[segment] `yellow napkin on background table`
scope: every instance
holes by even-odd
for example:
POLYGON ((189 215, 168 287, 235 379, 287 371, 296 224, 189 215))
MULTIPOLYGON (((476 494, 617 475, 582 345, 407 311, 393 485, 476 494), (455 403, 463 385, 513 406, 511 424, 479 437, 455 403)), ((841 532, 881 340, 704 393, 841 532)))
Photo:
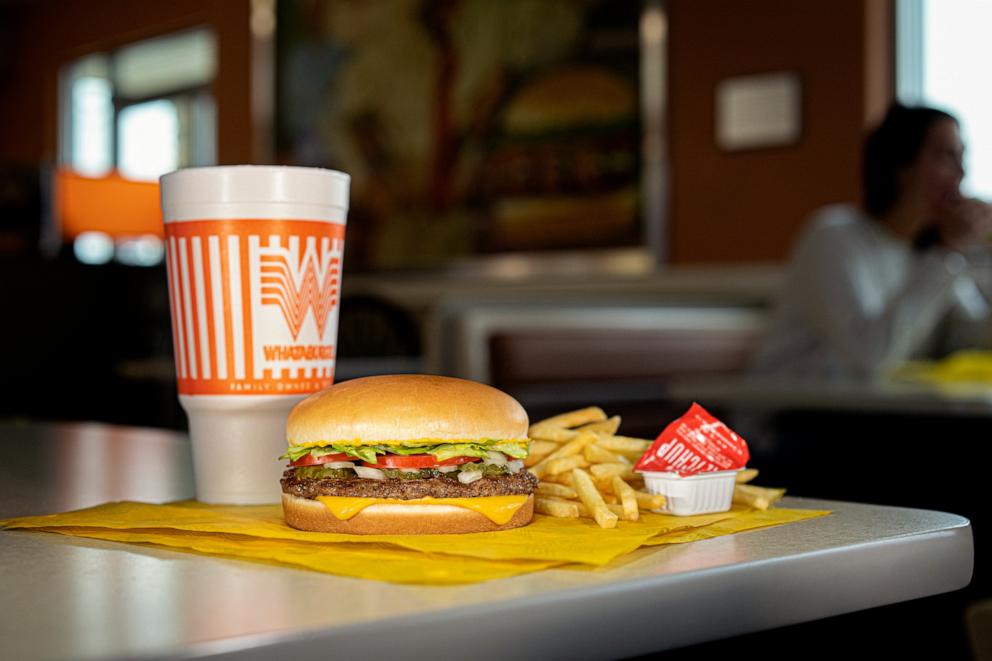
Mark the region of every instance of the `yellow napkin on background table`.
POLYGON ((639 547, 685 542, 824 516, 827 511, 776 509, 765 512, 736 507, 729 512, 688 517, 643 513, 640 522, 620 522, 616 529, 602 530, 589 519, 559 519, 537 514, 530 525, 513 530, 459 535, 353 535, 297 531, 283 523, 281 506, 212 506, 190 500, 160 505, 132 502, 111 503, 72 512, 0 521, 0 526, 10 529, 29 529, 119 542, 149 544, 214 555, 274 563, 347 576, 416 584, 446 584, 469 583, 507 577, 565 564, 601 566, 639 547))
POLYGON ((968 349, 958 351, 938 361, 911 361, 898 366, 889 374, 892 380, 898 382, 909 382, 936 386, 954 391, 958 390, 987 389, 992 386, 992 351, 968 349))

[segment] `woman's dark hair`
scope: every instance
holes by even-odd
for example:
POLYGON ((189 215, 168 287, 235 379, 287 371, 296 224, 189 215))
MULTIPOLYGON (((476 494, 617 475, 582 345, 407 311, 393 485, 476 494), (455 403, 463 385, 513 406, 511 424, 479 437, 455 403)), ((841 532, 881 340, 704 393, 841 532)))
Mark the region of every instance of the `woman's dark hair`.
POLYGON ((896 202, 900 194, 899 185, 899 175, 902 170, 915 162, 921 151, 930 127, 942 120, 958 121, 953 115, 938 109, 920 106, 912 107, 895 104, 890 107, 881 123, 869 133, 864 144, 862 159, 862 185, 865 211, 877 218, 888 212, 896 202))

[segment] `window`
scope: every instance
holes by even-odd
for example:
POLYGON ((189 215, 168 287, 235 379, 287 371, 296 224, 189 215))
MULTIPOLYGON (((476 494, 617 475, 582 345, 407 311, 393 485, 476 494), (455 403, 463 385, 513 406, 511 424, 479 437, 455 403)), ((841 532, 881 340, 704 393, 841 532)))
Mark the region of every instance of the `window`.
POLYGON ((117 163, 122 174, 127 178, 141 180, 154 180, 163 174, 174 170, 178 165, 179 151, 178 147, 179 137, 178 115, 176 103, 167 98, 129 105, 119 113, 117 163))
MULTIPOLYGON (((112 90, 109 80, 105 77, 88 72, 81 75, 74 80, 70 92, 70 101, 73 111, 70 116, 71 151, 73 155, 72 166, 81 174, 92 176, 101 176, 109 172, 113 165, 112 155, 106 145, 112 144, 113 118, 113 107, 112 90)), ((101 69, 99 60, 94 58, 85 69, 101 69)))
POLYGON ((216 119, 210 86, 216 71, 216 42, 210 29, 196 29, 131 44, 111 53, 89 55, 68 65, 63 71, 61 162, 79 174, 94 177, 104 176, 116 168, 123 177, 134 180, 152 181, 167 172, 182 166, 211 165, 216 161, 216 119))
POLYGON ((932 105, 949 110, 960 119, 963 139, 967 148, 965 156, 966 177, 962 186, 966 194, 992 199, 992 97, 987 90, 988 63, 992 61, 992 41, 988 37, 988 26, 992 24, 992 4, 984 0, 897 0, 897 96, 903 103, 932 105))
POLYGON ((160 261, 161 216, 158 207, 157 180, 161 175, 181 167, 216 164, 216 113, 211 87, 217 67, 216 39, 209 29, 189 30, 131 44, 111 52, 90 54, 66 65, 61 72, 60 115, 60 169, 55 181, 57 211, 64 240, 75 241, 74 255, 85 263, 106 263, 112 257, 125 264, 151 265, 160 261), (115 246, 109 254, 106 245, 115 246))

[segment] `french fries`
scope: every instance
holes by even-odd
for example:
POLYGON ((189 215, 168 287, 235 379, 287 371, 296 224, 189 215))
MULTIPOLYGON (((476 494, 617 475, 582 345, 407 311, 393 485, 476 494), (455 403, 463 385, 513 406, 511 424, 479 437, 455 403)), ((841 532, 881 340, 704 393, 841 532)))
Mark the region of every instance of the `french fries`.
POLYGON ((590 512, 592 516, 601 528, 612 528, 616 526, 619 517, 611 511, 596 488, 589 474, 579 468, 574 468, 572 472, 573 484, 582 502, 590 512))
POLYGON ((572 487, 550 482, 540 482, 536 494, 540 496, 568 499, 578 499, 577 493, 572 487))
POLYGON ((560 518, 576 518, 580 517, 579 504, 578 502, 551 497, 536 497, 534 508, 536 512, 560 518))
POLYGON ((591 466, 590 471, 597 479, 601 480, 605 478, 611 478, 614 476, 620 476, 626 479, 634 479, 638 477, 633 471, 629 465, 625 463, 604 463, 591 466))
POLYGON ((577 429, 581 431, 590 431, 601 432, 607 434, 615 434, 618 430, 621 420, 620 416, 613 416, 605 420, 587 423, 580 426, 577 429))
POLYGON ((530 426, 531 452, 525 465, 540 481, 535 500, 535 510, 540 513, 561 518, 592 518, 603 528, 615 527, 618 521, 637 521, 642 510, 658 509, 664 506, 665 497, 643 491, 643 479, 632 470, 632 465, 650 445, 650 441, 615 435, 622 421, 619 416, 608 417, 600 407, 587 407, 540 421, 530 426))
POLYGON ((644 439, 639 439, 621 436, 609 435, 600 435, 597 444, 603 448, 627 456, 631 456, 635 459, 640 457, 651 445, 651 441, 644 439))
POLYGON ((621 475, 614 475, 612 481, 614 493, 620 497, 622 508, 622 519, 629 521, 636 521, 639 517, 639 508, 636 496, 632 487, 622 480, 621 475))
MULTIPOLYGON (((535 511, 559 518, 577 518, 581 517, 592 518, 592 514, 585 504, 579 501, 569 500, 552 497, 540 497, 535 499, 535 511)), ((612 504, 606 504, 606 508, 620 519, 624 511, 620 505, 612 504)))
POLYGON ((554 442, 550 441, 532 440, 530 447, 530 452, 525 462, 525 466, 529 467, 537 463, 558 449, 559 445, 554 442))
POLYGON ((744 469, 739 472, 736 476, 735 480, 737 484, 742 484, 747 483, 751 481, 757 477, 758 473, 758 469, 744 469))
MULTIPOLYGON (((606 505, 607 509, 618 517, 618 519, 622 518, 623 509, 620 505, 607 503, 606 505)), ((588 508, 581 502, 577 503, 580 517, 593 518, 592 514, 588 508)))
POLYGON ((545 428, 569 428, 592 422, 602 421, 608 419, 605 413, 601 408, 593 406, 561 414, 534 424, 530 428, 530 436, 541 438, 541 430, 545 428))
POLYGON ((782 498, 785 493, 785 489, 764 488, 746 484, 736 484, 734 489, 733 500, 734 503, 744 505, 762 510, 766 510, 773 504, 782 498))
POLYGON ((758 469, 745 469, 738 473, 734 490, 733 503, 751 507, 762 510, 766 510, 783 497, 786 489, 756 487, 748 483, 757 477, 758 469))
POLYGON ((572 486, 572 477, 570 473, 563 473, 555 475, 545 475, 541 480, 541 484, 548 483, 554 483, 570 487, 572 486))
MULTIPOLYGON (((650 440, 617 435, 621 421, 619 416, 608 417, 601 408, 595 406, 563 413, 530 425, 531 451, 525 465, 540 480, 535 499, 535 510, 540 513, 561 518, 592 518, 603 528, 615 527, 618 521, 637 521, 641 512, 664 508, 665 497, 643 491, 643 478, 633 470, 633 465, 652 444, 650 440)), ((783 497, 785 490, 758 487, 748 484, 758 476, 757 469, 746 469, 737 474, 733 503, 766 510, 783 497)))
POLYGON ((589 462, 581 455, 578 454, 556 459, 547 462, 543 466, 539 464, 533 468, 537 469, 540 467, 544 473, 552 475, 568 472, 576 468, 583 468, 589 466, 589 462))
POLYGON ((529 468, 539 478, 546 474, 555 474, 565 472, 572 468, 589 466, 588 462, 580 454, 586 445, 595 441, 597 436, 592 432, 583 432, 550 454, 543 460, 529 468), (559 461, 575 456, 579 458, 570 462, 559 461))
POLYGON ((533 439, 559 443, 572 440, 580 433, 574 430, 554 427, 541 427, 531 426, 529 433, 529 437, 533 439))
POLYGON ((592 463, 620 463, 627 461, 625 457, 615 454, 595 443, 591 443, 584 448, 583 452, 586 459, 592 463))
POLYGON ((635 490, 635 495, 640 509, 645 510, 655 510, 664 507, 666 500, 664 496, 635 490))

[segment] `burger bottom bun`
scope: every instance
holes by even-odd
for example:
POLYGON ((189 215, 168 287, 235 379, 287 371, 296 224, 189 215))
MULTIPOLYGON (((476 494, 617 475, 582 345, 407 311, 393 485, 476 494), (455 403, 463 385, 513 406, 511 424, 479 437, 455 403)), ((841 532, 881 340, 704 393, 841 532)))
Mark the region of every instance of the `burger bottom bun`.
POLYGON ((506 524, 498 525, 483 515, 468 509, 455 506, 427 504, 405 505, 383 503, 367 507, 348 520, 340 520, 320 502, 283 493, 282 498, 285 522, 293 528, 308 531, 357 534, 444 534, 484 532, 516 528, 529 524, 533 517, 534 498, 531 494, 522 506, 506 524))

